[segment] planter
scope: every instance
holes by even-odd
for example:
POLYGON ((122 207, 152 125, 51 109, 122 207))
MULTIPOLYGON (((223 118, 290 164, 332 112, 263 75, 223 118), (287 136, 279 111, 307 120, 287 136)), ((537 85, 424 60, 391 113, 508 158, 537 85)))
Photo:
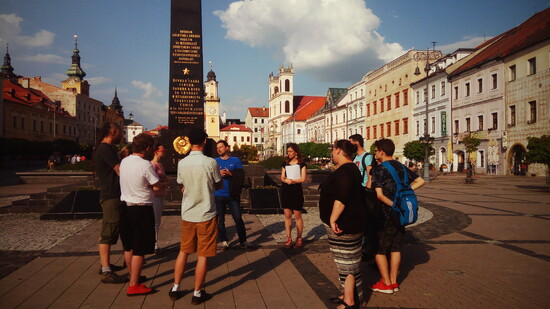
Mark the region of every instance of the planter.
POLYGON ((256 188, 254 189, 249 189, 249 193, 251 210, 250 213, 279 213, 281 208, 279 199, 278 188, 256 188))

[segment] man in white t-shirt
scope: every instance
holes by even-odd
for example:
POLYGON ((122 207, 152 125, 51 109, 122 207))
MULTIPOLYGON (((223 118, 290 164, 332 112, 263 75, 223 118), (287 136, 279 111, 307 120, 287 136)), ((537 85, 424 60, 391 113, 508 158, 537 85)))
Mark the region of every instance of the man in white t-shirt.
POLYGON ((181 212, 182 217, 180 250, 174 267, 174 285, 169 292, 169 296, 172 301, 179 299, 182 295, 179 289, 188 256, 196 252, 198 256, 195 272, 195 280, 192 301, 193 305, 201 304, 212 297, 203 288, 207 270, 207 257, 216 256, 217 230, 217 219, 214 192, 223 188, 223 180, 218 165, 215 160, 204 155, 203 151, 205 147, 207 135, 202 129, 197 128, 191 130, 188 135, 192 147, 189 155, 185 158, 178 162, 177 175, 177 182, 183 185, 183 196, 181 212))
POLYGON ((127 203, 122 215, 121 230, 121 237, 124 249, 124 257, 130 273, 130 280, 127 292, 128 296, 151 294, 156 291, 139 282, 144 259, 144 255, 154 253, 155 237, 153 201, 153 186, 158 183, 159 179, 149 159, 154 141, 153 137, 143 133, 134 137, 132 145, 133 153, 121 161, 120 169, 121 200, 127 203))
POLYGON ((366 152, 364 148, 364 142, 362 136, 359 134, 355 134, 349 137, 350 142, 358 147, 357 153, 353 161, 359 169, 363 178, 362 186, 366 187, 371 188, 370 170, 372 169, 373 155, 366 152))

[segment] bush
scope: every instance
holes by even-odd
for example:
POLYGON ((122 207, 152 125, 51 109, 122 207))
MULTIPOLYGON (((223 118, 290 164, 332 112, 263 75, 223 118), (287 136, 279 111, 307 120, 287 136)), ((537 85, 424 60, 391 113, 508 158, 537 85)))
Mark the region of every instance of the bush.
POLYGON ((281 156, 274 156, 260 162, 260 164, 264 166, 267 169, 281 169, 283 164, 285 161, 285 157, 281 156))

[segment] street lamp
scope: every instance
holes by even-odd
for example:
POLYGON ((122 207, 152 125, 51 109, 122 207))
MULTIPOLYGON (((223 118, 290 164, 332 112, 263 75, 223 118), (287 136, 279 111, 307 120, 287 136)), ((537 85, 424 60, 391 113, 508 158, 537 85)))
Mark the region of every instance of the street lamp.
MULTIPOLYGON (((434 137, 431 137, 428 132, 428 114, 429 80, 429 74, 431 70, 432 63, 430 63, 430 60, 435 60, 439 59, 442 55, 440 51, 435 51, 435 44, 438 42, 432 42, 433 47, 431 52, 427 48, 426 53, 420 52, 416 53, 413 57, 414 61, 418 62, 425 61, 426 63, 424 70, 426 74, 426 80, 425 103, 425 116, 424 135, 420 137, 420 141, 425 147, 425 155, 423 167, 423 177, 426 183, 430 183, 429 168, 429 149, 430 145, 434 143, 434 137)), ((418 63, 414 73, 415 77, 421 75, 418 63)))

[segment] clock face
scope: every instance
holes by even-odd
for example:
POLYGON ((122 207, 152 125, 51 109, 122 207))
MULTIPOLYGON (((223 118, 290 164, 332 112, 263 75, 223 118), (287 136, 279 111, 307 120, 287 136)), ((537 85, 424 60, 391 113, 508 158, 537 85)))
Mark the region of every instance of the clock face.
POLYGON ((216 108, 212 107, 208 109, 210 110, 209 111, 211 115, 215 115, 216 113, 216 108))
POLYGON ((68 83, 70 84, 68 85, 72 85, 71 86, 75 84, 75 82, 72 78, 68 83))

